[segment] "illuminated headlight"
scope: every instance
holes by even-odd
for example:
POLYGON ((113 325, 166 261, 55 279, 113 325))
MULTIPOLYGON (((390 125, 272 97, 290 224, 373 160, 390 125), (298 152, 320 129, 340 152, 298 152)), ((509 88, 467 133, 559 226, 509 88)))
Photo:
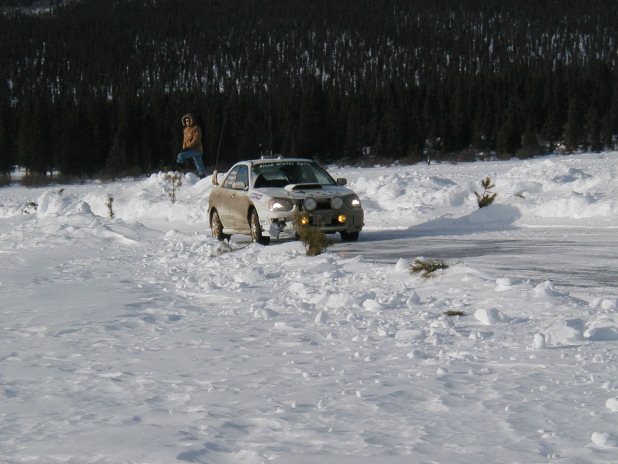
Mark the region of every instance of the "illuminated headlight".
POLYGON ((338 196, 334 196, 330 201, 330 204, 332 209, 340 209, 343 207, 344 203, 342 198, 338 196))
POLYGON ((304 200, 303 205, 304 205, 304 209, 308 211, 312 211, 316 209, 317 207, 317 202, 314 198, 310 197, 309 197, 304 200))
POLYGON ((348 208, 359 208, 361 207, 361 203, 359 198, 355 195, 346 198, 345 202, 348 208))
POLYGON ((284 199, 277 198, 269 200, 269 209, 271 212, 290 211, 293 209, 293 204, 290 200, 284 199))

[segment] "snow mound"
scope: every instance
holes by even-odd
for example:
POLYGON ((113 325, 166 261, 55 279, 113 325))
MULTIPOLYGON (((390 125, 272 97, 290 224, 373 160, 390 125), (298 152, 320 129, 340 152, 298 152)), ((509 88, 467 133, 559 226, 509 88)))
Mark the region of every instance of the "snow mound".
POLYGON ((615 397, 608 399, 605 404, 607 408, 611 410, 611 411, 618 412, 618 397, 615 397))
POLYGON ((618 447, 618 435, 613 434, 608 432, 594 432, 591 437, 591 441, 596 445, 603 447, 608 447, 613 448, 618 447))
POLYGON ((546 343, 550 345, 565 345, 576 344, 582 341, 583 337, 583 333, 584 321, 580 319, 575 319, 571 320, 563 321, 554 325, 547 329, 544 333, 546 343))
POLYGON ((587 340, 602 341, 614 341, 618 340, 618 324, 612 320, 600 320, 589 324, 583 335, 587 340))
POLYGON ((511 319, 506 316, 498 310, 494 308, 489 309, 479 309, 474 312, 474 318, 481 322, 482 324, 487 325, 491 325, 499 323, 505 323, 510 321, 511 319))

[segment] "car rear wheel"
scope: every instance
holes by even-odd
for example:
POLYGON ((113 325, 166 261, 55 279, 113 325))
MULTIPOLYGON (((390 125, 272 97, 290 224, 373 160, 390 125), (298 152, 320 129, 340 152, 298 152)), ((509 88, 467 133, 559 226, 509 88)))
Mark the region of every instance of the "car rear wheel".
POLYGON ((262 230, 259 221, 259 217, 256 210, 254 208, 249 215, 249 223, 251 234, 252 242, 257 243, 264 245, 268 245, 270 242, 270 237, 266 237, 262 235, 262 230))
POLYGON ((231 236, 223 233, 223 226, 217 211, 213 210, 210 220, 211 229, 213 237, 220 241, 229 240, 231 236))
POLYGON ((357 241, 359 237, 360 233, 361 232, 355 231, 357 232, 350 232, 342 231, 340 232, 341 240, 345 242, 357 241))

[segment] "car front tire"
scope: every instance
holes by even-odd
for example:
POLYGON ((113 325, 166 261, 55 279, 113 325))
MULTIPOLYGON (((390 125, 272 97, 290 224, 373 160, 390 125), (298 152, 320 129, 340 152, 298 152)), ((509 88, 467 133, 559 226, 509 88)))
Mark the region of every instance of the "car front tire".
POLYGON ((249 215, 249 223, 251 234, 251 238, 253 243, 258 243, 264 245, 268 245, 270 242, 270 237, 266 237, 262 235, 262 230, 259 221, 259 217, 256 210, 254 208, 249 215))

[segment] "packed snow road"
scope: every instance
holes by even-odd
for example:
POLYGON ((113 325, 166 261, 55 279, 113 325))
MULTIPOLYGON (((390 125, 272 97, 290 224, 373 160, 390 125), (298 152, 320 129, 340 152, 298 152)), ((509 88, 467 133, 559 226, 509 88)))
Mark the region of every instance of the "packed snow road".
POLYGON ((491 273, 508 275, 516 279, 542 282, 550 279, 557 288, 576 294, 595 294, 599 292, 618 297, 618 266, 618 239, 605 230, 573 228, 541 228, 514 230, 507 234, 499 232, 477 233, 470 235, 429 235, 411 230, 406 232, 409 236, 404 237, 402 232, 367 232, 361 235, 360 241, 355 243, 336 243, 331 249, 343 256, 361 256, 370 261, 395 264, 400 258, 412 262, 418 257, 442 259, 447 262, 462 262, 491 273))

